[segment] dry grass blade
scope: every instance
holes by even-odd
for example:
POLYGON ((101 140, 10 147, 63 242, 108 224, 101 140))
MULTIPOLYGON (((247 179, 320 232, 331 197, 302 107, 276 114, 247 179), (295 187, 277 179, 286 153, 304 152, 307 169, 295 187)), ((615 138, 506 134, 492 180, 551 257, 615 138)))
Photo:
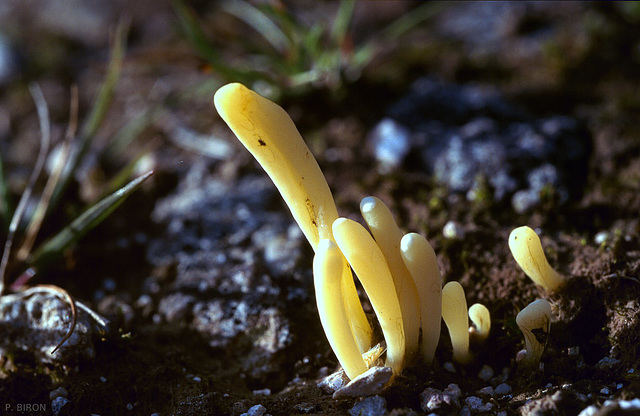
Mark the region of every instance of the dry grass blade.
POLYGON ((8 226, 9 222, 10 214, 11 210, 10 205, 8 188, 4 174, 3 164, 1 154, 0 157, 0 227, 8 226))
POLYGON ((70 152, 73 139, 76 135, 78 122, 78 90, 76 86, 71 89, 72 94, 70 106, 70 120, 60 155, 52 172, 48 179, 44 190, 25 233, 25 240, 17 253, 17 260, 24 261, 28 257, 44 219, 56 186, 60 178, 70 152))
POLYGON ((106 197, 88 209, 57 234, 45 242, 33 253, 28 261, 29 265, 38 271, 51 262, 51 260, 59 256, 61 252, 86 234, 88 231, 96 226, 108 216, 132 193, 140 187, 142 183, 150 177, 154 172, 149 170, 149 172, 133 180, 117 191, 106 197))
MULTIPOLYGON (((61 298, 69 304, 72 316, 71 324, 62 338, 50 353, 53 354, 71 337, 76 326, 78 316, 77 309, 81 305, 77 305, 74 299, 66 290, 54 285, 47 285, 43 284, 32 287, 22 291, 18 294, 21 298, 25 298, 35 293, 47 293, 61 298)), ((89 309, 90 313, 90 316, 97 321, 100 325, 105 326, 109 323, 106 320, 93 311, 89 309)), ((84 310, 88 309, 86 306, 82 305, 82 309, 84 310)))
POLYGON ((69 339, 73 333, 74 330, 77 323, 77 311, 75 301, 71 295, 65 290, 57 286, 53 285, 39 285, 34 288, 51 293, 56 294, 64 298, 70 306, 72 315, 72 319, 71 324, 67 331, 65 335, 61 340, 51 352, 52 355, 63 345, 65 341, 69 339))
POLYGON ((27 186, 22 194, 11 221, 1 261, 0 262, 0 296, 4 291, 6 270, 10 255, 15 233, 21 220, 32 192, 35 184, 44 167, 50 144, 50 128, 48 108, 40 87, 35 83, 30 86, 30 91, 36 105, 41 131, 40 149, 37 157, 35 166, 30 178, 27 186))

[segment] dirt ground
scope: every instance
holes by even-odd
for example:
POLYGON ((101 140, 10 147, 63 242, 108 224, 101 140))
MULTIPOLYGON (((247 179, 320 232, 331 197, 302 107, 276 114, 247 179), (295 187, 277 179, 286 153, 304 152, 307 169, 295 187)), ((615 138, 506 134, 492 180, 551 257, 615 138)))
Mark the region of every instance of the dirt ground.
MULTIPOLYGON (((363 196, 376 195, 388 204, 402 229, 425 235, 436 251, 444 280, 461 282, 469 305, 480 301, 491 311, 492 327, 487 342, 473 346, 474 360, 465 367, 451 363, 451 347, 444 324, 434 366, 409 366, 376 400, 357 398, 335 400, 316 383, 338 366, 323 332, 315 307, 311 269, 313 254, 270 181, 217 115, 212 104, 213 91, 233 78, 180 35, 177 9, 168 2, 78 1, 44 1, 40 7, 16 1, 0 7, 0 35, 9 40, 13 68, 0 78, 0 156, 9 194, 15 207, 29 177, 40 138, 38 118, 27 84, 38 82, 49 105, 53 142, 61 142, 70 117, 71 84, 79 86, 79 120, 87 116, 108 66, 110 40, 118 21, 128 21, 127 50, 111 108, 97 133, 87 161, 40 232, 39 243, 63 227, 108 188, 110 180, 130 161, 143 154, 137 170, 154 169, 155 174, 107 219, 29 283, 58 285, 110 321, 106 333, 90 330, 90 353, 67 347, 59 360, 1 333, 0 410, 1 414, 280 415, 394 414, 575 415, 592 405, 591 414, 633 414, 638 411, 640 343, 640 93, 640 7, 623 3, 443 3, 403 37, 380 37, 369 63, 358 71, 293 89, 283 74, 273 86, 252 85, 272 94, 291 115, 324 172, 341 215, 361 221, 358 207, 363 196), (488 88, 531 119, 565 115, 584 127, 589 148, 584 181, 566 183, 570 196, 564 201, 552 189, 531 209, 517 213, 508 197, 498 201, 489 194, 471 200, 446 186, 410 156, 390 170, 382 170, 371 148, 370 133, 392 106, 408 94, 414 81, 428 76, 446 85, 488 88), (533 284, 518 267, 507 246, 510 231, 523 224, 538 230, 550 264, 569 280, 562 289, 551 294, 533 284), (553 317, 541 369, 530 373, 518 368, 515 357, 525 344, 514 318, 527 304, 542 297, 552 303, 553 317), (155 112, 123 152, 106 153, 123 125, 151 108, 155 112), (428 388, 443 391, 454 383, 461 390, 454 404, 429 409, 424 393, 428 388), (458 238, 445 237, 443 230, 450 221, 458 225, 458 238)), ((266 51, 277 54, 262 36, 224 11, 225 2, 192 1, 186 4, 206 29, 206 37, 239 77, 246 71, 241 59, 266 51)), ((417 12, 419 4, 408 2, 358 2, 342 52, 345 56, 394 20, 417 12)), ((339 2, 269 2, 310 27, 314 22, 330 26, 339 2)), ((17 263, 6 279, 10 284, 22 271, 17 263)), ((0 327, 7 334, 24 323, 3 323, 0 327)))

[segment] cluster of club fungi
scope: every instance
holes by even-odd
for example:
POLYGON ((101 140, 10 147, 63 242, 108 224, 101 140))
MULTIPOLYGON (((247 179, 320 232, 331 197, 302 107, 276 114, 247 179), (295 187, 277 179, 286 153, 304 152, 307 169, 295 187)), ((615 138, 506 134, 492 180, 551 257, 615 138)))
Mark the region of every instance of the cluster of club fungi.
MULTIPOLYGON (((390 367, 395 375, 416 360, 429 364, 433 361, 441 330, 441 320, 445 321, 451 340, 454 361, 464 364, 472 360, 469 348, 470 333, 478 340, 487 339, 491 325, 490 313, 484 305, 474 304, 468 310, 463 288, 457 281, 448 282, 444 287, 435 252, 425 237, 416 233, 404 234, 397 225, 388 207, 377 197, 366 197, 361 201, 360 210, 369 230, 356 221, 339 217, 332 194, 321 170, 290 117, 281 107, 238 83, 224 85, 216 92, 214 100, 217 111, 242 143, 270 176, 314 251, 313 272, 317 306, 322 325, 332 349, 347 377, 352 380, 366 372, 373 363, 370 359, 371 352, 386 349, 385 367, 390 367), (384 337, 382 347, 373 338, 373 329, 362 307, 353 278, 352 269, 368 297, 384 337)), ((553 270, 546 259, 539 238, 530 227, 518 227, 509 236, 509 246, 518 264, 535 283, 552 291, 564 284, 564 278, 553 270)), ((539 364, 551 323, 551 306, 546 300, 538 299, 518 313, 516 320, 525 337, 525 351, 520 361, 524 366, 535 367, 539 364)))

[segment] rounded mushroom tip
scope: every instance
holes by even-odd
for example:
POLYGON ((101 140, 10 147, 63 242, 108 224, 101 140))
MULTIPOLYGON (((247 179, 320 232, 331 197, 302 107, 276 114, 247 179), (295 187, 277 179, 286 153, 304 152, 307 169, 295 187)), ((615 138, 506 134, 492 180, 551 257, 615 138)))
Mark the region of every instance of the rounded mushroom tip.
POLYGON ((214 95, 214 104, 216 108, 220 112, 220 107, 223 103, 227 102, 235 95, 248 90, 243 84, 237 83, 229 83, 219 88, 214 95))
POLYGON ((509 246, 517 242, 521 242, 525 239, 531 236, 531 233, 535 234, 534 230, 527 226, 520 226, 511 231, 509 238, 509 246))
POLYGON ((362 199, 360 204, 360 208, 361 212, 366 213, 374 210, 375 207, 377 203, 376 197, 369 196, 362 199))
POLYGON ((347 218, 341 217, 335 220, 332 225, 333 228, 340 226, 340 225, 349 221, 347 218))
POLYGON ((406 251, 410 249, 416 242, 419 237, 419 235, 415 233, 408 233, 403 236, 400 243, 400 247, 402 251, 406 251))

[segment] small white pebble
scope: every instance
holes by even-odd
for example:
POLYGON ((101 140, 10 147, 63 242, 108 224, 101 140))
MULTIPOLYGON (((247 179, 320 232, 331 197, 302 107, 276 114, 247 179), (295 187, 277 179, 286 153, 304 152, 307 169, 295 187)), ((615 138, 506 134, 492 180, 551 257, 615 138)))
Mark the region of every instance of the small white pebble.
POLYGON ((450 362, 445 362, 444 366, 443 366, 446 371, 453 373, 457 372, 456 371, 454 364, 450 362))
POLYGON ((594 240, 595 244, 599 245, 605 242, 606 242, 609 237, 609 233, 606 231, 600 231, 595 235, 594 240))
POLYGON ((494 376, 494 372, 492 368, 488 365, 484 365, 481 369, 478 374, 478 378, 479 378, 484 381, 488 381, 489 380, 494 376))
POLYGON ((448 221, 443 228, 443 236, 448 239, 452 239, 456 240, 460 239, 464 239, 465 233, 461 226, 457 223, 453 221, 448 221))
POLYGON ((58 397, 63 397, 67 398, 68 394, 67 390, 63 387, 58 387, 50 392, 49 395, 49 399, 52 400, 56 399, 58 397))
POLYGON ((621 360, 610 357, 607 356, 598 361, 596 365, 597 368, 602 369, 611 369, 621 362, 619 361, 621 360))
POLYGON ((477 411, 482 405, 483 403, 482 399, 476 396, 469 396, 465 399, 465 403, 469 408, 469 409, 473 411, 477 411))
POLYGON ((107 380, 104 376, 101 376, 100 379, 100 381, 104 383, 108 381, 107 380))
POLYGON ((627 372, 628 374, 632 374, 636 371, 635 370, 634 368, 630 368, 627 372))
POLYGON ((247 412, 242 414, 241 416, 261 416, 265 415, 266 411, 266 408, 262 405, 258 404, 251 407, 247 412))
POLYGON ((126 408, 126 409, 130 411, 133 410, 133 405, 131 403, 127 403, 126 408))
POLYGON ((54 415, 59 415, 62 411, 70 402, 67 398, 60 396, 51 401, 51 410, 54 415))
POLYGON ((511 393, 512 389, 513 388, 509 385, 505 383, 501 383, 494 389, 495 393, 501 395, 505 395, 511 393))
POLYGON ((271 395, 271 390, 267 388, 259 390, 254 390, 253 393, 255 395, 259 395, 266 396, 271 395))
POLYGON ((195 376, 194 378, 193 376, 193 381, 196 382, 201 382, 201 378, 197 376, 195 376))
POLYGON ((624 386, 624 384, 623 383, 619 383, 616 385, 616 389, 619 390, 623 388, 624 386))
POLYGON ((601 394, 608 395, 611 393, 609 389, 606 387, 605 387, 600 390, 600 392, 601 394))

